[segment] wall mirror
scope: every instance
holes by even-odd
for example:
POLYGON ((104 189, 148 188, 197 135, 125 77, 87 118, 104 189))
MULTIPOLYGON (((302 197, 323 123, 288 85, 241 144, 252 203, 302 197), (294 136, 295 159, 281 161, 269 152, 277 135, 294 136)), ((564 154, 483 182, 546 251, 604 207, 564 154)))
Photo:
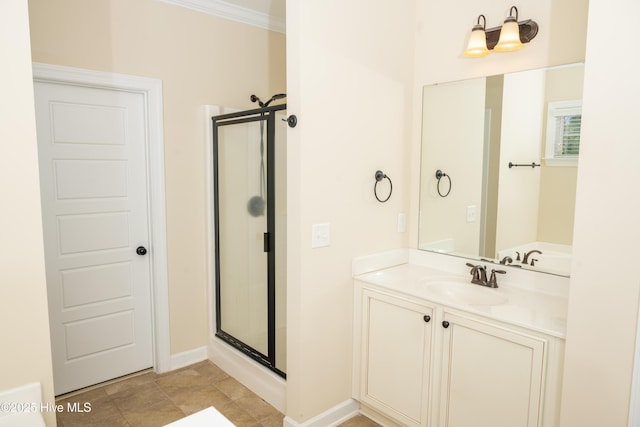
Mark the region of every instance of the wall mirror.
POLYGON ((567 276, 570 272, 581 119, 581 106, 584 64, 571 64, 561 66, 432 85, 423 87, 422 144, 419 231, 419 249, 484 260, 514 267, 567 276))

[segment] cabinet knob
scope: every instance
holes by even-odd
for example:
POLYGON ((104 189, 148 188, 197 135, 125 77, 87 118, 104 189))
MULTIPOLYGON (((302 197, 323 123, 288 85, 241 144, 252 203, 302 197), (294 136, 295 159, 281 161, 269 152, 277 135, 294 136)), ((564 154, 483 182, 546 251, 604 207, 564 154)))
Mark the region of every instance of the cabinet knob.
POLYGON ((430 323, 431 317, 428 315, 424 315, 423 320, 424 318, 424 321, 428 323, 429 321, 430 323))
POLYGON ((145 255, 147 253, 147 249, 145 248, 146 247, 140 246, 136 249, 136 253, 141 256, 145 255))
POLYGON ((442 325, 444 328, 448 328, 450 324, 448 321, 444 321, 443 320, 442 325))

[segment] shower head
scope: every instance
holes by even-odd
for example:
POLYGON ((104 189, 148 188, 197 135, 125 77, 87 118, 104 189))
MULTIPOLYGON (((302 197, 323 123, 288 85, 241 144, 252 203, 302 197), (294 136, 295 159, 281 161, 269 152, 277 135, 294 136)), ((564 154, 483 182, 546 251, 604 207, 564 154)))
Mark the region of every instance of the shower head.
POLYGON ((265 107, 269 105, 272 102, 279 99, 282 99, 286 97, 286 94, 282 94, 276 94, 271 97, 264 105, 265 107))
POLYGON ((259 107, 266 107, 272 102, 276 100, 285 98, 287 94, 279 93, 281 94, 276 94, 271 97, 268 101, 264 102, 261 101, 260 98, 253 94, 250 97, 251 102, 258 102, 259 107))

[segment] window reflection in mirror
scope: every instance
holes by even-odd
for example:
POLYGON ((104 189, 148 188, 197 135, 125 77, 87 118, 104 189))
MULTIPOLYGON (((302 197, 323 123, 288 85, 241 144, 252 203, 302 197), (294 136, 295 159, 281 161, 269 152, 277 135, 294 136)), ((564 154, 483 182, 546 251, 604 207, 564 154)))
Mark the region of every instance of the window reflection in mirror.
POLYGON ((583 78, 583 64, 563 66, 426 86, 423 93, 423 106, 419 248, 460 256, 489 259, 529 269, 568 276, 570 270, 582 96, 583 78), (451 191, 445 198, 438 194, 436 170, 446 173, 451 180, 451 191), (564 121, 560 130, 549 131, 548 127, 556 130, 556 123, 548 123, 557 117, 564 121), (524 264, 524 255, 532 250, 541 251, 531 253, 524 264))

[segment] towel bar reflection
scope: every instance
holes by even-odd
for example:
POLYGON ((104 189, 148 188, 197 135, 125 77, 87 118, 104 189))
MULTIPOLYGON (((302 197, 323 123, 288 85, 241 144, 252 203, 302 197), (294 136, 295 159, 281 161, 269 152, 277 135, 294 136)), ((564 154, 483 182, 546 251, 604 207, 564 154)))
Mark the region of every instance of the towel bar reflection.
POLYGON ((511 162, 509 162, 508 166, 510 167, 508 168, 517 167, 532 167, 530 168, 540 167, 540 164, 535 164, 537 163, 533 162, 529 164, 515 164, 511 162))

